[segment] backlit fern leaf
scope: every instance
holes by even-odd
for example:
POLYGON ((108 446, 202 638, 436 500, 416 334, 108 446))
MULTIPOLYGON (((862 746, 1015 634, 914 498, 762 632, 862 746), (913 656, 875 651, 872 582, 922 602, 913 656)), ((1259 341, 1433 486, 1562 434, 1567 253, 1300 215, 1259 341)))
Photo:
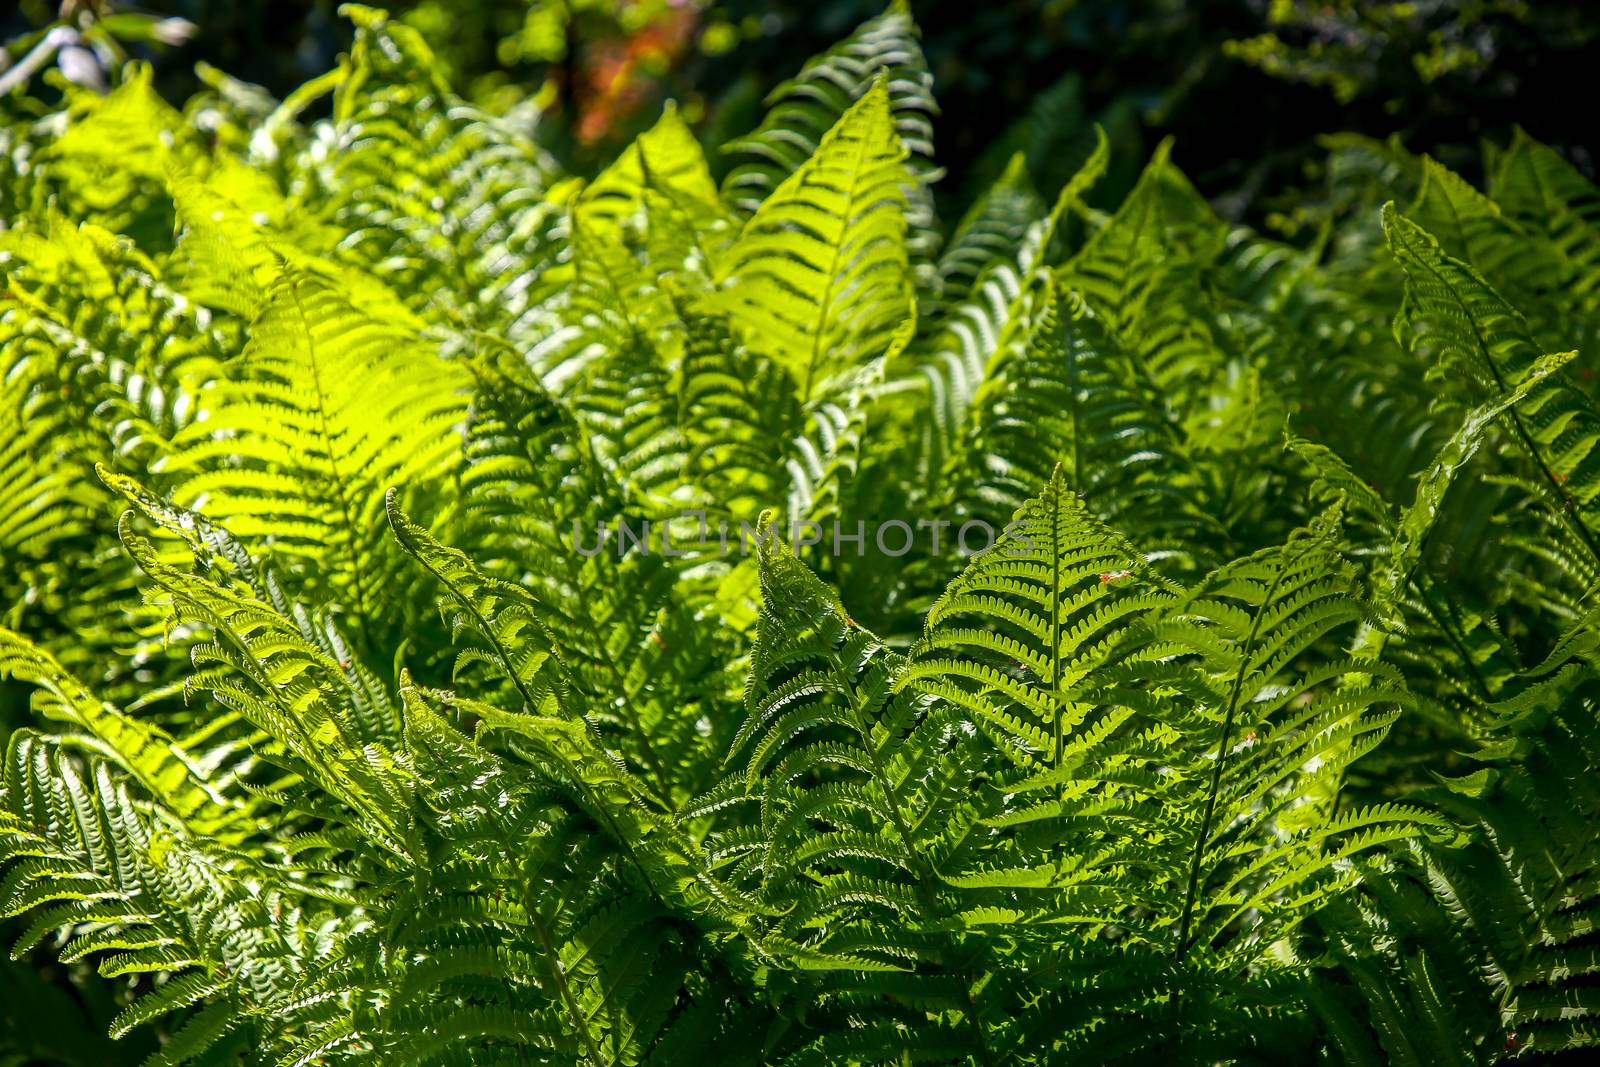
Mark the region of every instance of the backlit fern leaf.
MULTIPOLYGON (((0 586, 12 624, 21 627, 29 614, 47 610, 56 616, 49 629, 65 628, 79 635, 73 642, 56 644, 48 632, 36 631, 73 670, 85 670, 97 647, 134 644, 134 620, 124 611, 107 611, 107 602, 136 600, 133 571, 111 537, 114 508, 94 472, 97 464, 142 473, 168 455, 176 437, 196 421, 200 396, 217 373, 227 349, 206 315, 161 280, 158 266, 129 243, 89 224, 74 228, 57 216, 46 216, 44 231, 6 234, 5 290, 0 299, 0 422, 7 430, 0 451, 7 516, 0 520, 0 586)), ((95 677, 116 700, 133 699, 103 659, 95 677)), ((150 688, 148 675, 138 691, 150 688)))
POLYGON ((839 376, 886 352, 895 327, 907 317, 911 299, 906 282, 903 150, 891 123, 889 90, 880 79, 825 135, 813 156, 784 180, 748 221, 716 270, 721 291, 708 299, 706 308, 727 313, 752 347, 774 358, 794 376, 803 403, 823 396, 839 376))
POLYGON ((121 84, 104 97, 88 89, 75 88, 71 95, 67 126, 41 153, 54 164, 47 179, 60 205, 78 219, 91 222, 119 233, 137 233, 158 246, 170 238, 172 214, 162 188, 165 167, 171 158, 192 159, 201 153, 199 134, 155 91, 153 68, 141 62, 126 66, 121 84))
MULTIPOLYGON (((923 409, 932 418, 918 418, 905 430, 912 434, 929 500, 945 499, 957 488, 948 480, 960 457, 963 437, 971 433, 974 404, 985 382, 1016 358, 1038 313, 1042 261, 1060 223, 1102 176, 1110 156, 1104 134, 1099 131, 1096 149, 1062 190, 1049 213, 1031 223, 1013 254, 991 263, 980 273, 966 299, 945 308, 934 330, 914 340, 897 374, 889 367, 893 386, 927 393, 923 409)), ((894 397, 885 406, 893 410, 894 397)))
POLYGON ((702 150, 673 103, 669 102, 657 124, 634 140, 611 165, 584 189, 578 210, 590 220, 615 225, 631 222, 642 212, 648 215, 647 192, 653 192, 666 198, 672 206, 686 213, 696 227, 695 238, 698 242, 716 234, 723 209, 702 150))
POLYGON ((1430 158, 1423 157, 1423 185, 1410 215, 1438 241, 1448 254, 1474 265, 1476 270, 1520 296, 1546 293, 1565 283, 1566 264, 1554 245, 1503 216, 1500 206, 1465 181, 1430 158))
POLYGON ((535 147, 514 132, 507 121, 475 112, 449 92, 430 49, 414 29, 364 5, 346 4, 342 9, 357 25, 352 74, 335 94, 335 131, 341 145, 331 180, 332 203, 322 207, 331 221, 350 233, 344 244, 357 263, 386 263, 386 275, 417 312, 436 321, 463 321, 472 328, 498 328, 518 337, 526 337, 541 299, 548 295, 536 282, 556 256, 559 211, 543 198, 550 166, 535 147))
POLYGON ((723 183, 723 198, 742 214, 752 214, 819 149, 828 131, 878 82, 885 85, 895 133, 907 152, 909 174, 898 179, 907 199, 913 258, 931 260, 937 241, 930 186, 942 173, 933 162, 932 120, 938 111, 931 92, 932 79, 917 40, 917 31, 904 0, 895 0, 884 14, 862 25, 850 38, 809 62, 797 77, 775 88, 766 99, 769 109, 759 130, 726 146, 724 151, 749 158, 733 169, 723 183))
POLYGON ((1196 484, 1175 434, 1141 369, 1075 294, 1061 292, 1053 284, 1047 287, 1045 307, 1018 359, 1002 365, 986 382, 977 405, 982 415, 968 446, 972 495, 980 501, 973 513, 997 520, 1014 511, 1060 464, 1065 484, 1085 500, 1093 513, 1108 524, 1143 530, 1152 552, 1183 553, 1209 523, 1193 501, 1196 484))
POLYGON ((957 305, 967 297, 979 279, 991 265, 1008 259, 1044 210, 1044 205, 1030 182, 1023 156, 1015 155, 1001 176, 972 207, 958 225, 939 261, 941 299, 947 304, 957 305))
POLYGON ((1179 408, 1190 405, 1221 374, 1228 359, 1214 323, 1214 313, 1203 280, 1204 272, 1222 251, 1227 230, 1169 158, 1170 143, 1162 144, 1117 212, 1099 227, 1060 271, 1061 282, 1082 292, 1088 304, 1100 314, 1113 336, 1139 361, 1145 375, 1172 398, 1169 403, 1179 408))
POLYGON ((972 714, 1022 765, 1053 765, 1062 759, 1066 743, 1092 709, 1072 699, 1072 690, 1116 641, 1117 634, 1142 612, 1154 611, 1171 597, 1171 584, 1146 570, 1142 554, 1093 518, 1058 467, 1040 495, 1020 506, 997 545, 973 561, 939 598, 928 615, 926 633, 896 684, 919 683, 972 714))
POLYGON ((181 818, 203 824, 222 814, 210 807, 225 809, 231 805, 208 783, 206 774, 198 762, 164 731, 96 699, 47 652, 14 632, 0 628, 0 677, 9 677, 36 687, 33 702, 42 719, 73 725, 83 732, 71 738, 97 756, 119 765, 151 798, 181 818))
POLYGON ((253 327, 245 354, 206 397, 206 416, 181 437, 167 467, 184 502, 203 502, 204 510, 246 540, 273 534, 276 551, 308 561, 328 588, 359 616, 366 619, 377 589, 392 578, 396 561, 381 533, 382 496, 386 486, 399 482, 436 487, 458 458, 458 446, 451 434, 463 417, 465 376, 455 366, 434 356, 417 336, 366 315, 335 282, 291 268, 278 276, 253 327))
POLYGON ((1542 354, 1530 335, 1525 319, 1471 268, 1444 255, 1430 235, 1396 213, 1391 204, 1385 208, 1385 227, 1395 254, 1407 276, 1407 302, 1396 329, 1417 355, 1431 363, 1433 381, 1467 383, 1466 390, 1453 385, 1454 391, 1479 400, 1505 397, 1540 366, 1545 372, 1541 385, 1522 404, 1507 410, 1514 441, 1534 469, 1533 484, 1592 557, 1600 561, 1600 544, 1594 531, 1600 520, 1600 456, 1595 452, 1600 416, 1589 397, 1539 361, 1542 354))
MULTIPOLYGON (((1600 662, 1594 404, 1596 194, 1576 169, 1523 135, 1488 153, 1489 196, 1396 141, 1329 138, 1325 184, 1270 198, 1255 183, 1284 169, 1263 157, 1238 191, 1190 185, 1162 146, 1138 176, 1145 99, 1124 94, 1088 121, 1089 80, 1069 73, 990 152, 970 143, 947 254, 934 212, 930 73, 904 2, 779 87, 721 189, 696 140, 701 101, 693 93, 609 161, 562 137, 585 98, 582 46, 547 91, 492 115, 464 103, 420 16, 348 4, 350 55, 280 100, 209 67, 183 109, 160 101, 151 67, 126 62, 107 96, 59 78, 0 100, 0 565, 0 918, 23 961, 0 969, 0 1062, 117 1058, 70 1036, 80 1016, 134 1037, 151 1067, 1017 1063, 1473 1063, 1589 1050, 1597 982, 1593 665, 1600 662), (564 174, 540 145, 574 153, 594 179, 564 174)), ((97 50, 141 21, 72 3, 61 14, 97 50)), ((591 14, 555 4, 526 28, 591 14)))

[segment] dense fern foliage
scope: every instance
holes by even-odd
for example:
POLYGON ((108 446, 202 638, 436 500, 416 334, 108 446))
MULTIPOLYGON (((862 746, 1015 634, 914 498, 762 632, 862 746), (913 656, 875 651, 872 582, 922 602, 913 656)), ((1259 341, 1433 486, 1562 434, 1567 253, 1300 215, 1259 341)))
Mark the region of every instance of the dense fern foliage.
POLYGON ((935 219, 932 84, 907 10, 895 5, 781 86, 721 188, 675 109, 591 182, 561 175, 508 118, 478 113, 451 94, 422 39, 375 9, 346 6, 358 34, 347 61, 278 105, 229 83, 175 111, 136 64, 106 97, 73 88, 59 110, 0 100, 0 697, 10 733, 0 777, 0 903, 16 961, 54 971, 54 986, 5 969, 13 1052, 103 1063, 103 1044, 35 1041, 64 984, 151 1064, 722 1064, 1210 1062, 1485 1063, 1600 1043, 1600 607, 1599 190, 1530 136, 1491 147, 1484 190, 1395 144, 1330 138, 1327 190, 1305 197, 1316 240, 1297 247, 1221 221, 1161 147, 1120 204, 1099 199, 1105 138, 1059 191, 1034 188, 1025 149, 963 220, 935 219))

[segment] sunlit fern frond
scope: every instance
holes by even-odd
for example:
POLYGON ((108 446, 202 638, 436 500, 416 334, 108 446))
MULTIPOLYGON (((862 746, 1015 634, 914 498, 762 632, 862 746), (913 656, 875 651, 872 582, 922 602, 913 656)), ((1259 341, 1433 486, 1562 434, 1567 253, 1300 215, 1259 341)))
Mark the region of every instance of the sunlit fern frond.
POLYGON ((1182 406, 1191 391, 1216 375, 1224 359, 1212 330, 1207 298, 1201 283, 1201 272, 1222 250, 1227 230, 1194 188, 1169 160, 1170 144, 1162 144, 1117 212, 1090 236, 1062 269, 1062 282, 1083 292, 1090 305, 1101 313, 1113 334, 1145 364, 1148 374, 1182 406))
POLYGON ((1445 384, 1452 395, 1478 400, 1505 398, 1528 378, 1537 374, 1541 384, 1521 404, 1507 409, 1511 446, 1522 453, 1531 469, 1529 481, 1595 561, 1600 561, 1600 460, 1595 448, 1600 417, 1591 398, 1563 376, 1557 365, 1544 360, 1523 316, 1468 266, 1445 255, 1430 234, 1394 212, 1392 205, 1385 209, 1385 224, 1395 255, 1407 275, 1406 306, 1396 325, 1397 334, 1430 368, 1430 380, 1445 384))
POLYGON ((1163 556, 1188 553, 1189 545, 1216 537, 1215 525, 1197 506, 1198 485, 1176 434, 1142 369, 1076 294, 1048 286, 1043 310, 1019 356, 988 379, 976 405, 982 414, 966 450, 972 514, 999 525, 1060 466, 1067 487, 1085 500, 1091 512, 1112 526, 1144 530, 1148 550, 1163 556))
POLYGON ((351 58, 353 73, 334 93, 335 131, 339 143, 329 200, 318 206, 328 220, 347 233, 342 249, 355 263, 384 264, 386 278, 417 313, 434 321, 463 322, 470 328, 502 330, 518 338, 527 337, 540 301, 548 295, 537 282, 560 251, 561 211, 544 196, 553 168, 539 150, 502 120, 476 111, 450 93, 434 55, 416 30, 373 8, 352 4, 343 8, 358 26, 351 58))
POLYGON ((1023 156, 1014 156, 1001 176, 973 205, 957 226, 939 260, 940 298, 948 305, 958 305, 968 297, 980 278, 993 265, 1010 259, 1035 221, 1044 213, 1045 207, 1032 185, 1023 156))
POLYGON ((894 0, 884 14, 863 24, 850 38, 808 62, 798 76, 774 89, 767 98, 768 111, 759 130, 726 146, 723 151, 747 158, 723 182, 723 198, 743 215, 753 214, 821 145, 828 131, 879 81, 885 84, 894 132, 906 149, 908 173, 898 179, 906 199, 913 260, 930 263, 939 243, 930 186, 943 173, 933 162, 933 118, 939 113, 931 91, 932 82, 907 2, 894 0))
POLYGON ((381 531, 382 494, 390 484, 406 483, 440 493, 461 452, 455 433, 464 416, 466 374, 433 353, 423 339, 390 323, 371 318, 337 283, 314 274, 287 268, 273 283, 263 310, 250 327, 247 349, 203 400, 205 415, 182 434, 165 468, 183 502, 194 504, 247 540, 271 536, 275 553, 304 562, 306 579, 322 585, 359 617, 370 620, 381 589, 393 580, 398 559, 381 531))
POLYGON ((815 153, 761 203, 717 268, 720 291, 706 301, 706 308, 727 313, 753 349, 773 357, 795 377, 803 404, 825 395, 841 376, 886 353, 895 328, 907 318, 912 301, 907 284, 904 151, 894 130, 887 84, 880 78, 823 138, 815 153))

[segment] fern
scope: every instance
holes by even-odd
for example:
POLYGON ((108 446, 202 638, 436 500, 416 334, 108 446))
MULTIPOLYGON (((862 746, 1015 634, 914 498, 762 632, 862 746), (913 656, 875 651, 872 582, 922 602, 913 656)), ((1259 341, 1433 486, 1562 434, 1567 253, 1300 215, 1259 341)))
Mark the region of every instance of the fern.
POLYGON ((820 1063, 1474 1062, 1585 1055, 1595 1041, 1597 531, 1595 190, 1573 166, 1523 133, 1489 155, 1485 189, 1394 142, 1328 138, 1327 191, 1297 190, 1289 237, 1223 221, 1164 145, 1141 161, 1085 120, 1083 86, 1070 75, 995 144, 963 213, 936 218, 932 78, 908 6, 896 3, 781 86, 724 178, 676 105, 589 178, 567 174, 539 148, 536 103, 491 116, 465 104, 412 24, 355 4, 350 55, 281 101, 205 67, 203 93, 176 109, 135 62, 108 93, 9 101, 0 126, 0 807, 0 911, 16 962, 0 971, 8 1027, 83 1016, 155 1065, 820 1063), (66 1007, 32 972, 48 965, 84 1002, 66 1007))
POLYGON ((273 282, 235 375, 218 383, 208 396, 204 417, 178 445, 165 468, 181 479, 180 497, 186 501, 204 500, 208 511, 248 538, 272 529, 279 552, 310 555, 359 617, 367 617, 375 586, 387 581, 393 565, 383 563, 384 543, 356 535, 380 510, 383 487, 397 481, 431 482, 446 477, 459 451, 450 431, 462 417, 463 399, 452 386, 461 380, 454 367, 439 360, 431 367, 417 359, 419 340, 364 314, 338 286, 316 276, 290 270, 273 282))
POLYGON ((903 154, 890 122, 888 88, 880 81, 830 130, 814 156, 777 188, 747 223, 717 269, 721 292, 706 306, 726 313, 749 334, 750 343, 779 362, 795 378, 802 403, 821 395, 835 379, 886 347, 893 329, 906 316, 911 298, 904 285, 908 265, 904 245, 903 154))
POLYGON ((723 194, 740 213, 751 214, 818 149, 822 140, 849 108, 879 82, 886 88, 895 135, 907 152, 910 175, 901 181, 906 198, 913 257, 929 261, 938 246, 930 185, 942 175, 933 160, 933 121, 938 109, 931 90, 932 79, 921 51, 909 5, 895 0, 882 15, 862 25, 848 40, 808 62, 797 77, 775 88, 767 98, 768 111, 759 129, 724 148, 748 159, 733 169, 723 183, 723 194))

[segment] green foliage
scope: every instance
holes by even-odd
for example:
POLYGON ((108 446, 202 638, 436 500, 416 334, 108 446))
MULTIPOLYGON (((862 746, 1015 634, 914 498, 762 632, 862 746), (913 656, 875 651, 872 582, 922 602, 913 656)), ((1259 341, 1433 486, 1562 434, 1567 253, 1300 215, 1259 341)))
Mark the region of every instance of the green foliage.
POLYGON ((1315 4, 1302 0, 1276 0, 1267 7, 1267 31, 1249 39, 1228 42, 1225 51, 1277 77, 1325 87, 1343 104, 1368 93, 1409 89, 1411 79, 1423 86, 1448 78, 1472 79, 1481 77, 1507 43, 1526 33, 1592 30, 1574 24, 1575 13, 1553 6, 1542 9, 1512 0, 1482 0, 1456 5, 1398 2, 1359 3, 1352 0, 1315 4))
POLYGON ((150 1064, 640 1063, 1483 1062, 1595 1044, 1600 627, 1600 419, 1593 390, 1598 196, 1559 156, 1523 135, 1494 153, 1487 192, 1397 145, 1333 139, 1325 232, 1306 248, 1223 223, 1161 146, 1113 211, 1086 201, 1112 161, 1105 136, 1079 129, 1080 166, 1041 198, 1020 155, 949 235, 932 216, 931 99, 913 24, 898 3, 788 83, 723 188, 675 109, 590 182, 564 175, 514 128, 456 99, 419 33, 361 5, 349 59, 284 103, 241 110, 212 138, 156 98, 137 65, 109 96, 73 95, 51 119, 9 122, 0 250, 0 706, 9 736, 0 777, 0 904, 17 962, 0 972, 13 1039, 0 1055, 101 1063, 123 1047, 150 1064), (65 1018, 127 1042, 48 1038, 45 1021, 65 1018))

